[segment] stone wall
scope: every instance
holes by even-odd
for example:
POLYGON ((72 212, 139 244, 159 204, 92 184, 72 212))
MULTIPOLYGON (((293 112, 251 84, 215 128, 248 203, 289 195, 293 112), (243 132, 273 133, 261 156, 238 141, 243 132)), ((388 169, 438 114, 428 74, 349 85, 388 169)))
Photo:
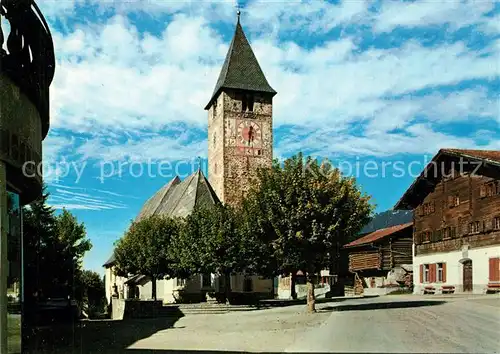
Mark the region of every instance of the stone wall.
POLYGON ((248 190, 252 179, 256 174, 257 168, 270 167, 272 163, 273 153, 272 110, 272 98, 260 95, 254 95, 255 100, 253 111, 242 112, 242 101, 238 92, 222 92, 216 101, 218 103, 209 109, 208 135, 209 143, 208 161, 209 165, 209 180, 220 200, 227 204, 234 205, 239 203, 248 190), (255 124, 255 141, 250 145, 242 141, 242 129, 245 124, 255 124))
POLYGON ((220 94, 208 111, 208 177, 210 184, 221 201, 224 201, 224 150, 224 94, 220 94))
POLYGON ((112 299, 112 319, 117 320, 121 320, 129 318, 150 318, 157 317, 163 305, 161 301, 148 301, 142 300, 120 299, 112 299))

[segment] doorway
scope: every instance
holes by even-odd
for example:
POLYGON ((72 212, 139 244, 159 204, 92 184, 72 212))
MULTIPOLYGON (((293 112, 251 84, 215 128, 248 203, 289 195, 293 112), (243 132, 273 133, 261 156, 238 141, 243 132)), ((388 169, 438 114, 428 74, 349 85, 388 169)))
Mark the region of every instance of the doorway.
POLYGON ((472 260, 467 260, 463 262, 463 291, 466 292, 470 292, 473 290, 473 286, 472 269, 473 271, 472 264, 472 260))

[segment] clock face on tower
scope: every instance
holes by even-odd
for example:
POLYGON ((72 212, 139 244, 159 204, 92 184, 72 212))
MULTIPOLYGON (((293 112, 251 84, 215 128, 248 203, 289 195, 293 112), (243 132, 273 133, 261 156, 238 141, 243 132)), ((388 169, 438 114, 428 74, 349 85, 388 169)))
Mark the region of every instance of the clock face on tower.
POLYGON ((237 134, 237 142, 240 147, 249 147, 251 148, 255 146, 260 146, 262 135, 261 128, 256 122, 252 121, 243 121, 238 125, 237 134))

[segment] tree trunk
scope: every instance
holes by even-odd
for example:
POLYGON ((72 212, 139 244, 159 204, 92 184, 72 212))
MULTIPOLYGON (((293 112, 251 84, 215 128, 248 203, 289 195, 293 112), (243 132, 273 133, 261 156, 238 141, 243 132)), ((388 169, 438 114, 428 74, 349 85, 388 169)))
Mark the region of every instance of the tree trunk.
POLYGON ((157 290, 156 277, 151 277, 152 287, 152 296, 153 300, 157 301, 157 290))
POLYGON ((313 313, 316 312, 315 305, 314 283, 314 278, 308 274, 307 279, 307 308, 309 313, 313 313))
POLYGON ((224 283, 225 299, 226 303, 229 303, 231 292, 231 276, 230 272, 226 271, 224 274, 224 283))
POLYGON ((296 280, 296 271, 292 271, 291 276, 290 286, 291 288, 291 297, 293 300, 297 299, 297 295, 295 286, 296 280))

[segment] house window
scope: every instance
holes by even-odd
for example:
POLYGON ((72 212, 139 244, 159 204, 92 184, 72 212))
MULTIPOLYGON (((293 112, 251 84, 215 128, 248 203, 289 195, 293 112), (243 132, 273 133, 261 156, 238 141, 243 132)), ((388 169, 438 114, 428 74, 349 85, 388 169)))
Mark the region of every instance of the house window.
POLYGON ((437 282, 443 282, 444 277, 443 276, 443 263, 437 263, 437 282))
POLYGON ((212 287, 212 279, 211 274, 203 274, 202 277, 202 288, 211 287, 212 287))
POLYGON ((495 190, 495 185, 492 183, 488 183, 486 186, 486 196, 488 196, 489 197, 494 195, 496 191, 495 190))
POLYGON ((430 242, 431 240, 431 231, 424 231, 423 233, 424 239, 423 237, 423 242, 430 242))
POLYGON ((459 194, 453 194, 455 195, 450 195, 448 198, 448 203, 450 208, 452 208, 460 205, 460 199, 459 194))
POLYGON ((253 286, 252 279, 250 278, 245 278, 244 281, 244 292, 249 292, 253 291, 253 286))
POLYGON ((457 234, 457 227, 451 227, 450 230, 450 237, 452 238, 456 238, 457 234))
POLYGON ((176 286, 185 286, 186 284, 186 279, 176 278, 176 286))
POLYGON ((496 230, 500 230, 500 217, 495 217, 493 221, 493 228, 496 230))
POLYGON ((482 198, 486 197, 486 187, 485 185, 481 185, 480 188, 480 197, 482 198))
POLYGON ((423 277, 423 281, 427 283, 428 282, 430 281, 430 266, 429 264, 425 264, 423 268, 424 270, 423 277))
POLYGON ((424 215, 428 215, 434 213, 435 211, 435 202, 428 202, 430 203, 425 203, 423 206, 423 213, 424 215))
POLYGON ((443 229, 443 239, 447 239, 451 238, 451 227, 448 227, 443 229))
POLYGON ((480 222, 478 221, 474 221, 476 222, 471 222, 469 225, 469 234, 473 234, 481 232, 480 231, 480 222))

